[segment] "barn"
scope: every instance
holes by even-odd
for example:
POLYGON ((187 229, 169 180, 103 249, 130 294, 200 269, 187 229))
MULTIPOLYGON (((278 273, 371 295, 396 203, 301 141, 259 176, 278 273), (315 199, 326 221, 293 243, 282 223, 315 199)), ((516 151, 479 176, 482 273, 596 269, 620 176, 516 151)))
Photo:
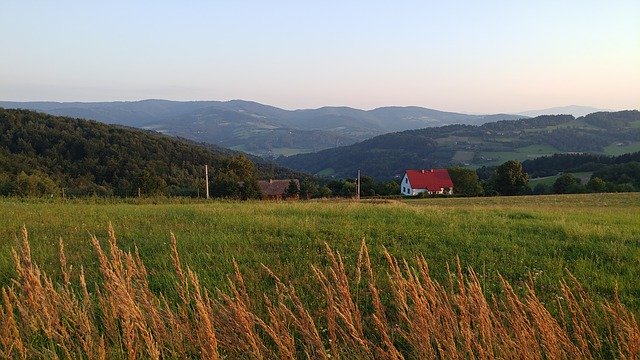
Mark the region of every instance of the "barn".
POLYGON ((262 199, 276 200, 280 200, 286 198, 298 198, 298 193, 300 188, 300 184, 298 179, 288 179, 276 180, 270 179, 272 180, 262 180, 258 181, 258 186, 262 194, 262 199), (287 194, 287 190, 289 187, 292 181, 295 185, 298 191, 294 194, 287 194))
POLYGON ((415 196, 421 193, 450 195, 453 194, 454 186, 447 170, 445 169, 430 169, 426 170, 406 170, 400 185, 401 194, 408 196, 415 196))

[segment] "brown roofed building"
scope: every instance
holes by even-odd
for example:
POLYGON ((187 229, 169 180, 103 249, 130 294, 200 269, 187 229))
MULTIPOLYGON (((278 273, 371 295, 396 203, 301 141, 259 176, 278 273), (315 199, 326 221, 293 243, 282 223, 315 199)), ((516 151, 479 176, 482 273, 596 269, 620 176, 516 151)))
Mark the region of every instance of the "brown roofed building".
POLYGON ((262 180, 258 181, 258 186, 262 194, 262 199, 279 200, 289 198, 298 198, 299 188, 300 190, 300 184, 298 179, 283 179, 281 180, 262 180), (295 195, 292 196, 287 194, 287 189, 289 188, 291 180, 294 182, 298 190, 295 195))

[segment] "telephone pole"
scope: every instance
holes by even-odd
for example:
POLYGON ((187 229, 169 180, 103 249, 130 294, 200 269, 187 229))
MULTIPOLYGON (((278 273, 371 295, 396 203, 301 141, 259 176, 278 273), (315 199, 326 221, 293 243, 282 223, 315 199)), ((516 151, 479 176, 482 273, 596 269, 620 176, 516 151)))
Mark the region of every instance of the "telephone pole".
POLYGON ((209 188, 208 171, 208 165, 205 165, 205 183, 206 195, 206 199, 209 199, 209 188))
POLYGON ((360 170, 358 170, 357 175, 357 199, 359 202, 360 198, 360 188, 361 190, 360 181, 360 170))

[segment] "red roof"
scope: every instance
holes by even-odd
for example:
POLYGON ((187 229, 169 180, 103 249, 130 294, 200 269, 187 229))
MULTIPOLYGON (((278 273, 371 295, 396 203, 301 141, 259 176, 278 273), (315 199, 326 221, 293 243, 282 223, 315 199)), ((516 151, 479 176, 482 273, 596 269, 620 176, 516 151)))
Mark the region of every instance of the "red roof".
POLYGON ((406 170, 406 174, 413 189, 426 189, 429 191, 439 191, 443 188, 453 188, 453 183, 446 169, 431 169, 429 170, 406 170))

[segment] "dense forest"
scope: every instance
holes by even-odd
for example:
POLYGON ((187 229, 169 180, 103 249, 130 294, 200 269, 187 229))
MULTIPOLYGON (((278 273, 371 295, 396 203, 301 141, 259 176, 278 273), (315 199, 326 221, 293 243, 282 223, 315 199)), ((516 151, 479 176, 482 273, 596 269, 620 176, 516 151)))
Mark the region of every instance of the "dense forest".
POLYGON ((570 154, 555 154, 551 156, 545 156, 523 162, 523 167, 528 174, 532 177, 539 177, 552 176, 562 172, 591 172, 604 169, 611 165, 616 165, 625 164, 631 162, 640 162, 640 152, 636 152, 615 156, 609 156, 597 154, 584 153, 570 154))
POLYGON ((348 146, 326 150, 316 153, 279 158, 278 162, 284 166, 302 171, 341 178, 352 176, 358 168, 368 175, 380 179, 387 179, 399 176, 408 168, 438 168, 456 165, 467 166, 496 166, 510 159, 522 161, 556 153, 591 153, 604 155, 608 152, 633 152, 640 144, 640 111, 600 112, 576 118, 570 115, 545 115, 534 118, 511 121, 499 121, 478 126, 468 125, 453 125, 387 134, 348 146))
POLYGON ((263 163, 256 165, 247 157, 209 148, 155 133, 108 125, 92 121, 54 116, 23 110, 7 110, 0 108, 0 195, 41 196, 77 195, 126 196, 148 195, 172 195, 193 196, 202 195, 205 187, 203 164, 209 164, 210 170, 211 192, 213 196, 246 198, 259 196, 256 184, 256 179, 292 176, 291 172, 273 164, 263 163))
MULTIPOLYGON (((539 183, 534 187, 524 191, 535 195, 548 194, 582 193, 595 192, 627 192, 640 191, 640 152, 636 152, 617 156, 609 156, 590 154, 556 154, 526 161, 521 164, 521 171, 528 178, 538 178, 552 176, 556 177, 555 181, 550 185, 539 183), (573 173, 590 173, 587 182, 577 177, 573 173)), ((482 185, 485 195, 501 194, 494 186, 496 173, 500 167, 496 166, 485 166, 477 169, 478 183, 482 185)))

